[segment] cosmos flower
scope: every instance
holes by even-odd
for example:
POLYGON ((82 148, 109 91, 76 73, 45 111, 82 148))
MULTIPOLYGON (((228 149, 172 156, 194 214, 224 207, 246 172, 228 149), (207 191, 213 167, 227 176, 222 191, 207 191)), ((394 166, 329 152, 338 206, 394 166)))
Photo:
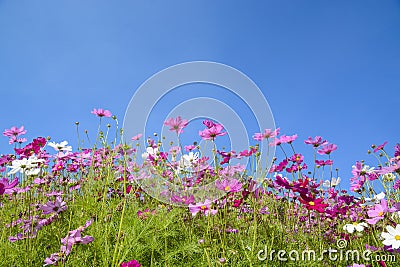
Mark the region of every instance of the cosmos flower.
POLYGON ((35 175, 39 173, 40 169, 39 167, 38 169, 38 164, 44 162, 44 160, 42 159, 38 159, 35 155, 34 157, 33 155, 28 158, 19 159, 21 160, 16 159, 12 161, 12 165, 7 167, 11 168, 11 171, 8 172, 9 175, 17 173, 17 172, 24 173, 27 175, 35 175))
POLYGON ((227 134, 227 132, 221 132, 225 129, 224 128, 221 124, 217 124, 209 128, 208 128, 202 131, 199 131, 200 138, 201 136, 203 140, 210 140, 214 141, 217 136, 223 136, 227 134))
POLYGON ((121 267, 140 267, 141 265, 138 261, 134 260, 132 260, 128 262, 122 262, 120 266, 121 267))
POLYGON ((66 210, 67 209, 67 205, 66 202, 62 201, 61 197, 58 196, 54 202, 50 201, 49 201, 45 204, 41 206, 42 212, 44 214, 56 213, 60 213, 66 210))
POLYGON ((382 232, 381 237, 385 239, 384 240, 382 243, 387 246, 391 246, 392 249, 399 249, 400 247, 400 224, 398 224, 397 223, 396 228, 394 228, 391 226, 390 225, 386 226, 386 228, 388 232, 382 232))
POLYGON ((72 147, 71 146, 67 146, 68 144, 68 142, 66 141, 62 141, 61 143, 49 142, 48 145, 52 147, 57 151, 72 151, 72 147))
POLYGON ((368 226, 369 225, 363 222, 359 223, 355 222, 351 224, 347 224, 343 226, 343 230, 345 230, 349 233, 354 233, 355 229, 358 232, 362 232, 366 226, 367 228, 368 226))
POLYGON ((322 148, 317 151, 318 153, 318 154, 322 155, 326 154, 328 155, 337 149, 337 145, 333 144, 325 144, 322 148))
POLYGON ((236 179, 225 179, 222 181, 217 180, 215 183, 216 183, 216 188, 227 193, 239 192, 242 188, 242 183, 241 183, 236 179))
POLYGON ((18 186, 18 178, 16 178, 10 183, 8 179, 7 178, 4 178, 0 179, 0 195, 7 194, 11 194, 13 190, 12 190, 17 184, 18 186))
POLYGON ((269 129, 265 129, 263 133, 256 133, 253 135, 253 139, 257 141, 262 141, 263 139, 267 139, 276 137, 278 134, 279 136, 280 128, 278 128, 274 130, 269 129))
POLYGON ((182 133, 184 128, 188 125, 189 122, 187 120, 183 119, 179 116, 176 118, 171 118, 167 119, 164 123, 165 126, 169 126, 171 128, 168 130, 172 131, 174 131, 178 134, 182 133))
POLYGON ((3 133, 4 136, 9 137, 16 137, 24 134, 28 131, 24 130, 24 126, 22 126, 19 128, 14 126, 9 129, 5 129, 5 131, 3 133))
POLYGON ((111 117, 112 115, 112 114, 109 110, 105 110, 100 108, 98 109, 94 108, 94 109, 91 113, 101 118, 102 117, 111 117))
POLYGON ((195 216, 198 212, 205 214, 206 216, 210 215, 208 214, 215 215, 217 212, 218 211, 210 208, 212 202, 211 201, 211 200, 206 199, 202 204, 201 202, 194 204, 196 205, 190 204, 188 205, 190 213, 191 211, 192 216, 195 216))
POLYGON ((313 145, 314 148, 316 148, 320 146, 326 145, 327 143, 327 141, 322 139, 322 137, 320 136, 315 136, 313 140, 311 137, 307 137, 309 138, 303 142, 306 144, 313 145))

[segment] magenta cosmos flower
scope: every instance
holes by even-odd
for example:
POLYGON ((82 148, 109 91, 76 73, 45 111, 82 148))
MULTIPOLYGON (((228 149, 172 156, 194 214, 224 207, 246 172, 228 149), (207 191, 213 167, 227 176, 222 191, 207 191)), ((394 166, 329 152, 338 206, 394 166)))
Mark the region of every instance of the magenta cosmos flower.
POLYGON ((100 108, 98 109, 94 108, 94 109, 91 113, 101 118, 102 117, 111 117, 112 115, 112 114, 109 110, 105 110, 100 108))
POLYGON ((238 192, 242 189, 242 185, 237 179, 233 179, 227 180, 229 179, 225 179, 222 181, 216 181, 216 186, 218 189, 223 191, 227 193, 234 192, 238 192))
POLYGON ((132 260, 128 262, 122 262, 120 266, 121 267, 140 267, 141 265, 138 261, 134 260, 132 260))
POLYGON ((6 194, 10 194, 14 191, 12 190, 18 183, 18 178, 15 178, 10 184, 9 181, 7 178, 3 178, 1 179, 0 180, 0 195, 6 194))
POLYGON ((176 118, 171 118, 167 119, 164 123, 165 126, 169 126, 171 128, 168 130, 172 131, 174 131, 178 134, 182 133, 184 128, 188 125, 189 122, 187 120, 183 119, 179 116, 176 118))
POLYGON ((196 203, 195 205, 191 204, 188 205, 190 213, 191 211, 192 216, 194 216, 199 212, 204 213, 207 217, 210 213, 213 215, 217 213, 217 210, 214 210, 210 208, 212 202, 209 200, 207 199, 203 202, 205 203, 196 203))
POLYGON ((224 128, 221 124, 217 124, 209 128, 208 128, 202 131, 199 131, 200 138, 201 136, 203 140, 210 140, 214 141, 217 136, 223 136, 227 134, 227 132, 221 132, 225 129, 224 128))

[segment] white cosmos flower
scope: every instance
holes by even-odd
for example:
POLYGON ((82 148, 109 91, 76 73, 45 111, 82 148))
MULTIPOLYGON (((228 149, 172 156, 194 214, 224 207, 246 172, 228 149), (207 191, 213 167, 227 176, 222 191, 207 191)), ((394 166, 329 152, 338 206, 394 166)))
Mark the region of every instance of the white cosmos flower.
POLYGON ((341 179, 339 176, 338 178, 332 177, 332 179, 330 180, 325 180, 325 183, 324 181, 323 186, 328 188, 330 187, 334 187, 340 184, 341 179))
POLYGON ((24 158, 19 160, 17 159, 13 161, 11 166, 8 167, 12 169, 8 172, 8 175, 14 174, 18 172, 23 173, 27 175, 35 175, 39 173, 40 169, 39 167, 38 169, 38 164, 44 162, 44 160, 43 159, 39 159, 38 160, 36 156, 31 156, 28 158, 24 158))
POLYGON ((180 162, 180 166, 178 166, 182 169, 186 169, 191 168, 198 162, 199 158, 199 152, 194 153, 192 152, 188 153, 190 154, 184 154, 181 158, 179 164, 180 162))
POLYGON ((375 205, 375 204, 380 202, 381 200, 385 198, 385 194, 386 193, 382 192, 376 195, 372 198, 365 198, 365 202, 366 201, 364 205, 370 206, 375 205))
POLYGON ((150 155, 155 158, 157 158, 158 148, 158 147, 155 148, 151 147, 147 147, 146 150, 147 151, 142 154, 142 157, 145 161, 148 157, 150 155))
POLYGON ((343 226, 343 230, 345 230, 349 233, 353 233, 355 230, 359 232, 362 232, 366 226, 367 228, 368 226, 369 225, 363 222, 359 223, 355 222, 351 224, 347 224, 343 226))
POLYGON ((391 249, 396 249, 400 248, 400 224, 398 224, 397 223, 396 228, 394 228, 391 226, 386 226, 386 228, 388 232, 382 232, 381 236, 384 240, 383 239, 383 244, 387 246, 391 246, 393 248, 391 249))
POLYGON ((50 142, 47 144, 52 147, 57 151, 72 151, 72 147, 71 146, 67 146, 68 144, 68 142, 66 141, 64 141, 60 143, 50 142))

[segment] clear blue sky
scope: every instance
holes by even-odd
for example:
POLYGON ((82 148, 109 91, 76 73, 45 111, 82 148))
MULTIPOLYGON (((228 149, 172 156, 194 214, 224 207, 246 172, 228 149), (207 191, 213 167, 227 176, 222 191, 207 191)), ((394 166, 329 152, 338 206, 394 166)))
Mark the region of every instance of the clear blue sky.
MULTIPOLYGON (((24 125, 28 131, 27 138, 50 135, 54 141, 67 140, 76 145, 75 121, 79 121, 82 129, 88 129, 92 134, 96 131, 97 121, 90 112, 95 107, 107 108, 119 117, 121 124, 127 104, 137 88, 151 75, 174 64, 196 60, 216 61, 229 65, 247 74, 260 88, 268 101, 274 115, 276 124, 287 134, 298 134, 302 141, 309 136, 321 135, 340 147, 333 155, 336 164, 341 170, 342 180, 349 180, 351 167, 356 160, 363 159, 374 162, 374 158, 365 154, 371 143, 379 144, 389 140, 390 151, 400 139, 400 125, 398 117, 400 102, 400 0, 375 1, 363 0, 308 1, 304 0, 272 1, 82 1, 75 0, 61 1, 22 1, 0 0, 0 83, 1 97, 0 114, 1 130, 16 125, 24 125)), ((6 137, 0 139, 1 153, 11 152, 6 137)), ((298 150, 310 149, 299 143, 298 150)))

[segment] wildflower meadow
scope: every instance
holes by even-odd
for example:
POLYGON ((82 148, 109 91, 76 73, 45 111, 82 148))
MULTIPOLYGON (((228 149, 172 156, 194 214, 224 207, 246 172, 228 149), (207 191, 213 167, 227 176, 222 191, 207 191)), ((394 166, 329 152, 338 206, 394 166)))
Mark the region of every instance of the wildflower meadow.
POLYGON ((228 134, 223 125, 211 120, 204 120, 198 135, 210 150, 208 155, 201 144, 181 142, 189 121, 182 117, 169 118, 163 123, 180 140, 174 143, 157 134, 145 136, 140 133, 125 140, 117 117, 108 110, 99 108, 92 111, 93 119, 99 122, 96 134, 91 135, 76 122, 78 147, 69 146, 70 140, 54 140, 50 137, 37 137, 30 141, 23 137, 29 129, 17 125, 5 130, 2 135, 9 140, 11 153, 2 154, 0 160, 1 179, 0 184, 0 266, 171 266, 400 266, 400 144, 373 145, 367 149, 376 162, 374 166, 367 166, 363 160, 352 162, 352 173, 341 173, 340 178, 335 167, 335 151, 341 148, 320 136, 299 140, 296 134, 285 135, 283 129, 266 129, 253 135, 254 144, 242 151, 231 151, 219 145, 219 140, 228 134), (261 145, 276 149, 276 154, 262 159, 261 145), (298 147, 312 152, 314 156, 307 159, 298 147), (350 178, 350 188, 343 188, 340 182, 350 178), (385 150, 389 145, 394 146, 394 154, 388 154, 385 150))

